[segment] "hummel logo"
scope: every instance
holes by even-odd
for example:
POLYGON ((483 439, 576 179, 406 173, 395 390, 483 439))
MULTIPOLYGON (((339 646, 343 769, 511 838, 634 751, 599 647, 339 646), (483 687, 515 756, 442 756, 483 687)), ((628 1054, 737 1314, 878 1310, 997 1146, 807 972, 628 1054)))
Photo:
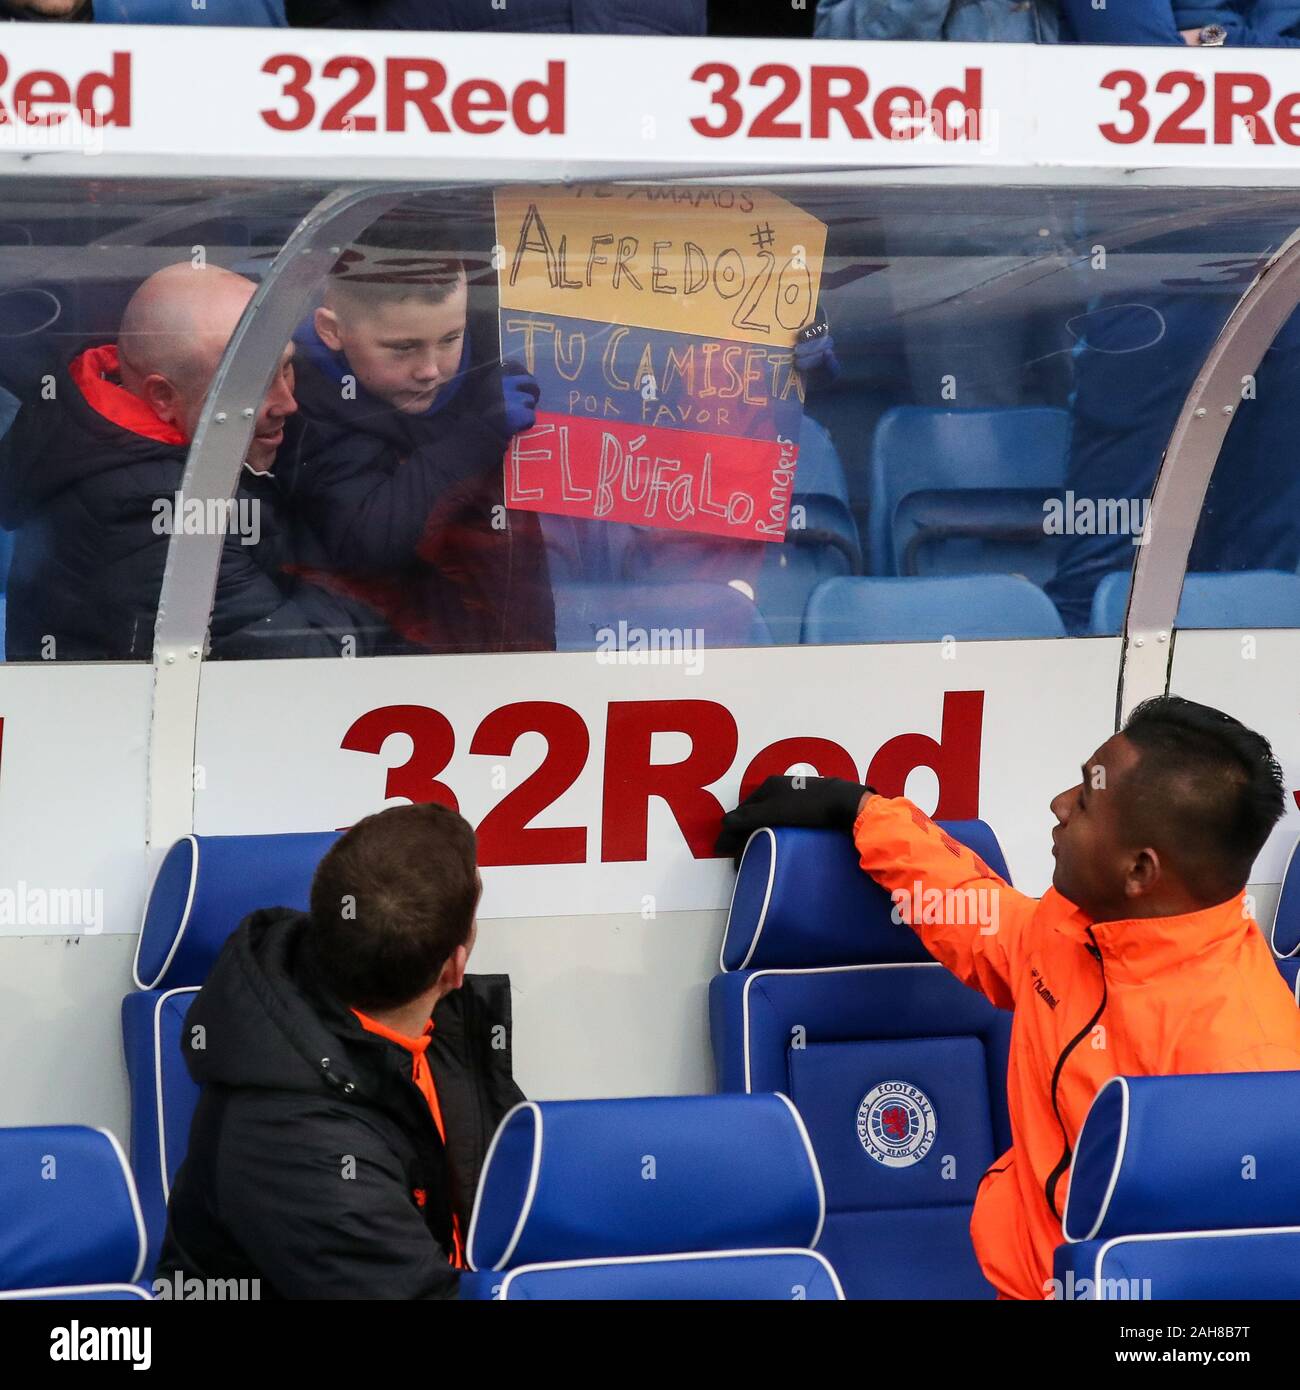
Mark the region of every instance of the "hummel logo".
POLYGON ((1047 1003, 1050 1008, 1055 1009, 1059 1002, 1058 997, 1054 995, 1046 985, 1045 981, 1037 968, 1031 967, 1031 975, 1033 979, 1033 987, 1036 993, 1047 1003))

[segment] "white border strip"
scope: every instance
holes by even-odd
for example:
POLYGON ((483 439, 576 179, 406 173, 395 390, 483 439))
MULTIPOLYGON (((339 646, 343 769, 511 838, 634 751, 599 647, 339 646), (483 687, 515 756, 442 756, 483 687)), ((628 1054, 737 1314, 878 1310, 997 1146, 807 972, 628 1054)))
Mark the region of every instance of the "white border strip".
POLYGON ((133 979, 138 989, 149 990, 154 989, 170 967, 189 922, 196 891, 199 860, 199 843, 196 835, 188 834, 175 841, 163 856, 146 897, 133 965, 133 979), (145 926, 156 886, 169 857, 178 845, 187 841, 191 844, 191 868, 189 885, 185 905, 166 958, 154 978, 148 984, 141 980, 139 973, 140 953, 145 937, 145 926))
POLYGON ((155 1115, 158 1133, 159 1173, 165 1204, 170 1202, 170 1190, 166 1146, 166 1133, 160 1022, 162 1007, 169 999, 181 994, 197 995, 201 988, 197 986, 183 986, 168 990, 161 994, 155 1002, 153 1013, 153 1040, 155 1083, 155 1115))
POLYGON ((800 1113, 790 1098, 782 1092, 773 1092, 787 1106, 793 1118, 805 1148, 818 1195, 819 1213, 816 1228, 808 1243, 810 1247, 816 1247, 824 1228, 826 1209, 826 1197, 819 1166, 807 1129, 800 1113))
POLYGON ((108 1139, 117 1158, 121 1168, 135 1221, 137 1231, 139 1251, 136 1266, 130 1282, 134 1283, 141 1278, 147 1254, 147 1236, 145 1224, 133 1175, 121 1145, 116 1136, 109 1129, 102 1127, 94 1127, 94 1131, 103 1135, 108 1139))
POLYGON ((557 1270, 707 1260, 731 1258, 752 1258, 778 1256, 794 1256, 810 1259, 822 1266, 832 1284, 838 1302, 846 1299, 837 1273, 824 1255, 814 1250, 789 1247, 774 1247, 634 1256, 605 1257, 524 1265, 508 1272, 501 1284, 494 1289, 494 1301, 508 1301, 510 1284, 517 1277, 527 1274, 557 1270))
MULTIPOLYGON (((1279 896, 1269 934, 1269 944, 1275 959, 1289 959, 1300 956, 1300 938, 1292 949, 1284 954, 1279 951, 1276 942, 1277 923, 1287 896, 1288 881, 1293 862, 1300 847, 1300 837, 1298 837, 1289 854, 1281 876, 1279 896)), ((1300 892, 1300 870, 1298 870, 1296 887, 1293 891, 1300 892)))
POLYGON ((522 1101, 514 1106, 501 1120, 491 1142, 481 1170, 466 1241, 466 1254, 471 1271, 482 1272, 474 1257, 474 1243, 484 1192, 494 1155, 501 1137, 514 1115, 521 1110, 532 1111, 534 1118, 533 1152, 527 1189, 513 1233, 499 1262, 491 1266, 494 1271, 500 1270, 508 1263, 521 1237, 534 1200, 540 1176, 543 1118, 539 1104, 534 1101, 522 1101))
POLYGON ((772 843, 769 861, 768 881, 757 923, 753 931, 748 950, 736 971, 745 969, 752 958, 765 923, 774 883, 777 845, 774 830, 770 827, 758 827, 747 840, 728 907, 728 913, 719 955, 719 970, 725 973, 734 973, 725 965, 725 955, 730 932, 735 898, 745 857, 757 836, 765 834, 771 838, 772 843))
MULTIPOLYGON (((1099 1295, 1103 1285, 1103 1261, 1107 1253, 1117 1246, 1146 1242, 1262 1236, 1284 1234, 1300 1234, 1300 1226, 1237 1228, 1221 1230, 1151 1233, 1143 1235, 1121 1235, 1106 1240, 1098 1250, 1094 1264, 1094 1285, 1099 1295)), ((1099 1296, 1096 1301, 1107 1301, 1099 1296)))
POLYGON ((1078 1133, 1070 1170, 1070 1180, 1062 1222, 1062 1231, 1069 1244, 1094 1239, 1103 1224, 1117 1184, 1124 1157, 1129 1127, 1130 1092, 1127 1077, 1115 1076, 1103 1083, 1096 1093, 1078 1133), (1112 1169, 1095 1221, 1090 1231, 1083 1237, 1071 1236, 1067 1228, 1074 1194, 1073 1169, 1078 1157, 1079 1143, 1086 1131, 1088 1119, 1106 1091, 1113 1085, 1119 1085, 1122 1090, 1120 1128, 1112 1169))
POLYGON ((10 1300, 15 1301, 51 1298, 62 1295, 82 1295, 80 1301, 89 1301, 85 1296, 99 1292, 121 1292, 141 1301, 154 1301, 153 1296, 137 1284, 123 1283, 99 1283, 95 1284, 52 1286, 4 1291, 0 1291, 0 1301, 10 1300))

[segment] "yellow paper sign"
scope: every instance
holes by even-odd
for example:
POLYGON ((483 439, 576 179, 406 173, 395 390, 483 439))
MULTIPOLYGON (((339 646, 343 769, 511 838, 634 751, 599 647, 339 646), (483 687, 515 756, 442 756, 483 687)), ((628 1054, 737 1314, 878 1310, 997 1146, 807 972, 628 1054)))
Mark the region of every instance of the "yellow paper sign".
POLYGON ((761 190, 736 187, 609 186, 503 188, 496 193, 497 236, 500 243, 500 303, 503 307, 734 341, 789 345, 815 314, 826 235, 825 225, 778 196, 761 190))

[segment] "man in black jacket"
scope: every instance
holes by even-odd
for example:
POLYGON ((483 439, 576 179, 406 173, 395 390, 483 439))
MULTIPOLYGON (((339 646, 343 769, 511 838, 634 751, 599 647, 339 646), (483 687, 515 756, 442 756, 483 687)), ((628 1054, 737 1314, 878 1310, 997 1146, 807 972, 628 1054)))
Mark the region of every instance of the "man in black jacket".
POLYGON ((117 341, 81 347, 25 402, 0 445, 0 525, 17 532, 8 585, 6 650, 9 660, 149 659, 170 531, 177 527, 222 521, 225 539, 210 628, 213 657, 356 655, 382 626, 371 614, 298 577, 296 571, 319 557, 316 544, 290 503, 278 466, 296 450, 292 347, 287 347, 257 416, 233 505, 221 516, 197 516, 198 499, 178 500, 191 440, 222 353, 256 286, 224 269, 183 263, 165 268, 145 280, 127 304, 117 341), (224 526, 235 517, 249 526, 224 526))
POLYGON ((230 938, 188 1015, 183 1044, 190 1072, 202 1088, 186 1156, 173 1188, 158 1275, 164 1279, 259 1279, 262 1298, 455 1298, 472 1204, 487 1147, 501 1117, 522 1098, 509 1069, 509 982, 503 977, 465 977, 480 889, 472 829, 459 815, 437 804, 393 807, 359 822, 326 854, 313 880, 310 915, 277 908, 254 913, 230 938))
POLYGON ((540 387, 522 368, 500 363, 493 353, 495 325, 470 333, 466 276, 461 261, 425 247, 423 226, 396 221, 369 229, 362 243, 347 248, 325 286, 323 304, 295 335, 298 397, 306 420, 296 498, 325 547, 330 569, 311 578, 382 616, 399 638, 388 651, 453 652, 548 650, 554 648, 554 607, 539 516, 504 506, 504 455, 512 435, 533 426, 540 387))

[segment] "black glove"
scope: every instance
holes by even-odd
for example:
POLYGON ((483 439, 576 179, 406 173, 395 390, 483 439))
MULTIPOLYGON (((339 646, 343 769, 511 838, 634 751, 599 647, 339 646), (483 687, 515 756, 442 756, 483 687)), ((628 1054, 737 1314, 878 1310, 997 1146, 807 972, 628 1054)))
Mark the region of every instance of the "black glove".
POLYGON ((875 789, 843 778, 802 776, 770 776, 734 810, 723 816, 722 829, 715 846, 717 852, 739 858, 751 833, 759 827, 790 826, 851 831, 862 795, 875 789))

